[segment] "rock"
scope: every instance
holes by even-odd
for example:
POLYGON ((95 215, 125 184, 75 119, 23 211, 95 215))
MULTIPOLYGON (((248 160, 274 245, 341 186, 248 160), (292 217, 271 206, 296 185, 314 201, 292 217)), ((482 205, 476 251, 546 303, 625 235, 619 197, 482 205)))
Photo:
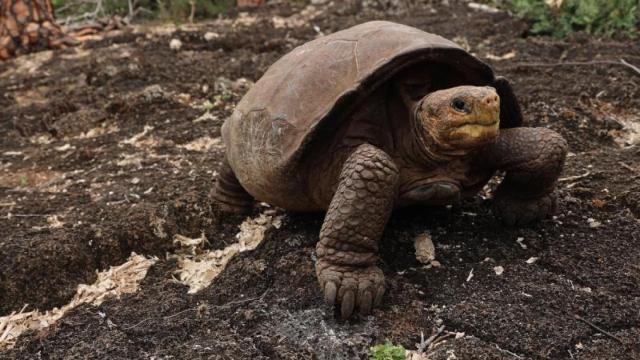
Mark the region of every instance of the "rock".
POLYGON ((178 51, 180 50, 182 46, 182 42, 178 39, 171 39, 169 46, 171 50, 178 51))
POLYGON ((171 96, 158 84, 153 84, 155 85, 150 85, 144 88, 139 94, 139 95, 146 103, 150 103, 166 99, 167 99, 171 96))
POLYGON ((592 218, 588 218, 587 220, 587 224, 588 222, 590 228, 597 228, 601 226, 602 225, 601 222, 598 221, 592 218))
POLYGON ((217 93, 222 93, 231 91, 232 92, 237 92, 246 91, 253 85, 252 81, 245 78, 240 78, 233 81, 227 78, 223 77, 219 77, 215 80, 214 87, 214 91, 217 93))
POLYGON ((206 32, 204 35, 204 39, 207 41, 211 41, 215 39, 220 37, 220 35, 218 33, 214 32, 206 32))
POLYGON ((414 242, 415 251, 416 255, 416 259, 420 262, 424 264, 431 264, 432 261, 435 260, 435 248, 430 236, 428 233, 422 233, 415 237, 414 242))
POLYGON ((252 81, 245 78, 240 78, 236 80, 231 84, 231 86, 232 90, 237 92, 240 91, 248 91, 254 83, 252 81))

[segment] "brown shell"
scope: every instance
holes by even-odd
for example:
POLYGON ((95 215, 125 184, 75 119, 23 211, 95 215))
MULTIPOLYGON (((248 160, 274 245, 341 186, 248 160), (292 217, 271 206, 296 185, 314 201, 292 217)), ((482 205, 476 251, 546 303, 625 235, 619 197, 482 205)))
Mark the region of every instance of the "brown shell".
MULTIPOLYGON (((452 42, 444 38, 412 27, 385 21, 371 21, 311 41, 296 48, 273 64, 238 104, 234 113, 223 126, 223 135, 231 162, 241 156, 254 156, 258 154, 248 148, 259 149, 262 162, 277 161, 269 166, 285 165, 300 154, 321 127, 330 126, 344 118, 345 109, 364 100, 366 96, 400 70, 417 62, 443 61, 472 78, 475 85, 494 85, 495 79, 490 67, 452 42)), ((504 94, 496 87, 504 102, 518 105, 511 91, 504 94)), ((502 127, 518 127, 520 119, 504 119, 502 127)), ((500 88, 510 88, 505 81, 500 88)))

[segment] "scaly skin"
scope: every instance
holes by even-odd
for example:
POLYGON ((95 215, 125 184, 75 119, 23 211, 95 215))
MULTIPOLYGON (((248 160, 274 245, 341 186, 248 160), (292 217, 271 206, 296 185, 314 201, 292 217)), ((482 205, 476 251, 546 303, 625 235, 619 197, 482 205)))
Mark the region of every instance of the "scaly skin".
POLYGON ((506 176, 495 193, 493 210, 495 215, 507 225, 525 225, 544 218, 555 212, 556 206, 555 196, 552 192, 563 167, 567 151, 567 143, 560 135, 551 130, 543 128, 530 128, 522 127, 502 130, 498 139, 486 152, 487 165, 506 172, 506 176))
POLYGON ((392 209, 397 190, 398 170, 393 161, 386 153, 372 145, 362 143, 349 157, 344 164, 339 180, 339 185, 331 202, 320 233, 320 239, 317 245, 317 256, 316 273, 326 301, 330 305, 340 302, 342 318, 350 317, 356 306, 361 314, 368 314, 374 305, 379 305, 385 290, 383 272, 375 265, 378 258, 378 243, 392 209))
POLYGON ((253 197, 242 187, 225 157, 219 170, 219 174, 212 195, 214 202, 222 211, 239 214, 247 213, 251 211, 253 203, 253 197))

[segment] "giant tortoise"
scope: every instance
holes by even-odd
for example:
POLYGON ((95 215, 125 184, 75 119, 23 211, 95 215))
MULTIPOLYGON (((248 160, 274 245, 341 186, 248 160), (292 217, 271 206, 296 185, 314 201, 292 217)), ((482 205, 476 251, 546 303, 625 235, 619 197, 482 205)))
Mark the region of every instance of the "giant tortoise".
POLYGON ((563 166, 568 145, 559 134, 546 128, 523 127, 520 107, 508 80, 495 76, 490 67, 449 40, 408 26, 384 21, 371 21, 313 40, 296 48, 273 64, 248 92, 221 128, 226 154, 214 192, 214 198, 222 210, 240 212, 251 208, 254 199, 293 211, 327 211, 317 245, 316 274, 326 302, 338 305, 344 319, 356 311, 365 315, 380 303, 385 289, 384 275, 378 266, 378 244, 392 209, 414 205, 448 205, 476 194, 497 171, 505 171, 505 177, 493 195, 493 212, 507 225, 527 224, 547 216, 555 210, 554 186, 563 166))

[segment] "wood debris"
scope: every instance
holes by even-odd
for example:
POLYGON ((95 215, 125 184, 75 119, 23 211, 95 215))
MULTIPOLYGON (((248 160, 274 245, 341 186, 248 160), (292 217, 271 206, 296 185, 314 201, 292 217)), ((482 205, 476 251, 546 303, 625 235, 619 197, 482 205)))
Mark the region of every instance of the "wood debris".
POLYGON ((91 285, 82 284, 78 286, 76 294, 70 302, 62 307, 42 312, 37 310, 25 312, 27 305, 18 313, 14 312, 8 316, 0 317, 0 349, 6 349, 14 346, 19 336, 27 331, 36 331, 44 329, 53 324, 67 312, 82 304, 88 303, 94 305, 99 305, 108 298, 118 298, 123 294, 136 292, 139 284, 146 275, 147 271, 158 259, 146 257, 132 253, 128 260, 124 263, 97 274, 97 280, 91 285))
POLYGON ((189 287, 188 293, 193 294, 207 287, 226 267, 228 263, 236 254, 254 249, 263 241, 266 231, 272 228, 279 228, 282 216, 276 216, 274 210, 267 210, 255 218, 247 218, 240 226, 240 231, 236 236, 237 242, 219 250, 206 250, 201 248, 206 241, 204 234, 199 238, 192 239, 179 235, 173 240, 183 246, 183 250, 175 256, 178 262, 178 269, 174 272, 179 282, 189 287))

